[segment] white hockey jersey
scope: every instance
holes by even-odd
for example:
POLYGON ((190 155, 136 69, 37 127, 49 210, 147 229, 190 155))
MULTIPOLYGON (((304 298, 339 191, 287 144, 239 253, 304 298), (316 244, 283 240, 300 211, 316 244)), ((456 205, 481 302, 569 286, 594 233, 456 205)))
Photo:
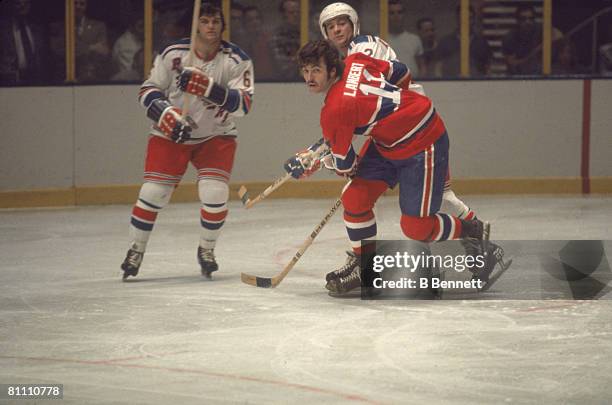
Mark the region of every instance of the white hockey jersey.
MULTIPOLYGON (((368 35, 359 35, 352 40, 348 47, 347 56, 348 56, 354 53, 363 53, 373 58, 388 61, 392 61, 397 60, 397 56, 395 52, 387 42, 376 36, 368 35)), ((411 81, 409 85, 409 90, 414 91, 422 95, 425 95, 424 89, 422 85, 415 83, 411 81)), ((409 69, 407 73, 411 73, 409 69)))
MULTIPOLYGON (((223 135, 238 136, 237 128, 233 120, 234 117, 246 115, 250 111, 254 90, 254 82, 253 65, 248 55, 237 46, 229 42, 221 41, 219 51, 211 60, 205 61, 193 55, 190 66, 199 68, 217 84, 225 86, 229 89, 227 100, 223 105, 217 105, 206 99, 190 95, 191 101, 188 111, 188 115, 198 127, 193 129, 191 136, 196 139, 185 141, 186 145, 203 142, 214 136, 223 135)), ((177 79, 182 68, 188 62, 190 39, 184 39, 167 46, 155 59, 149 78, 142 84, 139 95, 139 101, 146 109, 156 98, 167 98, 172 105, 182 109, 185 101, 185 94, 177 86, 177 79)), ((150 133, 157 136, 166 137, 154 124, 150 133)))
POLYGON ((347 56, 352 55, 350 54, 361 52, 373 58, 388 61, 397 60, 397 56, 394 50, 383 40, 377 36, 367 35, 359 35, 352 40, 348 47, 347 56))

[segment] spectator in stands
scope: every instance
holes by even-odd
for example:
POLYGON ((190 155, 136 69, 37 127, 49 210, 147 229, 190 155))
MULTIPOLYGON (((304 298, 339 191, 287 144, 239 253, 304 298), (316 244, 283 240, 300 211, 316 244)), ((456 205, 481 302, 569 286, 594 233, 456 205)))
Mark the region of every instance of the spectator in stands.
POLYGON ((408 66, 412 73, 413 77, 420 77, 420 73, 424 71, 425 67, 423 61, 423 54, 424 52, 423 45, 419 36, 405 30, 404 13, 404 6, 401 0, 389 0, 388 7, 388 15, 389 29, 388 42, 395 51, 398 59, 408 66))
POLYGON ((75 51, 76 61, 76 79, 81 82, 106 80, 110 77, 110 72, 108 60, 111 52, 108 44, 106 23, 92 19, 87 16, 87 0, 74 0, 75 12, 76 47, 75 51))
MULTIPOLYGON (((480 77, 489 74, 492 56, 492 52, 488 42, 482 34, 476 21, 474 10, 470 5, 469 12, 469 33, 470 31, 469 46, 470 77, 480 77)), ((459 76, 461 69, 461 48, 460 25, 460 6, 457 6, 456 13, 457 29, 452 33, 447 35, 440 39, 438 50, 442 66, 441 69, 442 76, 447 77, 454 77, 459 76)))
POLYGON ((43 84, 46 78, 44 63, 46 62, 46 52, 49 45, 45 43, 46 37, 43 27, 39 24, 33 21, 30 15, 31 7, 31 0, 12 0, 10 5, 11 11, 10 16, 0 19, 0 44, 2 44, 0 51, 0 84, 16 85, 27 84, 43 84))
MULTIPOLYGON (((135 10, 131 13, 130 20, 131 24, 128 28, 114 43, 112 51, 112 59, 117 73, 112 78, 120 77, 120 80, 126 80, 124 77, 133 71, 133 67, 135 55, 142 49, 144 37, 144 17, 142 13, 135 10)), ((143 71, 136 79, 141 79, 143 71)))
POLYGON ((557 40, 553 45, 553 49, 551 73, 557 75, 563 75, 584 74, 588 73, 586 68, 578 63, 575 44, 568 38, 557 40))
POLYGON ((515 15, 517 22, 517 26, 508 33, 507 33, 502 42, 502 49, 507 67, 507 74, 537 74, 541 73, 541 58, 542 26, 535 21, 536 16, 534 8, 530 5, 522 4, 517 7, 515 15))
POLYGON ((128 70, 122 70, 114 74, 111 78, 112 81, 139 81, 143 80, 144 74, 144 49, 142 48, 136 52, 132 60, 132 64, 128 70))
POLYGON ((244 19, 244 13, 245 7, 240 3, 236 1, 231 1, 230 16, 230 26, 231 36, 230 41, 238 44, 242 44, 246 38, 245 36, 244 19))
POLYGON ((319 23, 319 18, 321 13, 320 10, 312 14, 312 15, 310 19, 309 34, 309 40, 319 40, 323 39, 320 28, 319 23))
POLYGON ((248 6, 244 8, 244 30, 245 36, 242 42, 236 43, 252 58, 255 71, 256 80, 268 80, 275 79, 276 75, 275 67, 273 63, 273 53, 270 46, 271 42, 271 35, 265 28, 259 8, 256 6, 248 6))
POLYGON ((603 41, 607 41, 599 47, 599 73, 604 76, 612 76, 612 24, 607 25, 607 38, 604 37, 603 41))
POLYGON ((156 27, 155 31, 154 50, 157 51, 164 48, 169 44, 179 40, 190 36, 192 13, 191 9, 187 11, 183 10, 179 11, 175 10, 164 10, 159 13, 158 23, 154 25, 156 27))
POLYGON ((296 81, 302 79, 297 69, 296 56, 297 52, 300 46, 300 4, 298 0, 281 0, 279 4, 279 9, 282 19, 280 24, 274 33, 273 40, 273 48, 276 67, 276 77, 281 80, 296 81))
POLYGON ((433 18, 425 17, 417 20, 417 31, 423 45, 423 66, 424 68, 420 75, 422 77, 441 77, 440 64, 438 54, 438 42, 436 36, 433 18))

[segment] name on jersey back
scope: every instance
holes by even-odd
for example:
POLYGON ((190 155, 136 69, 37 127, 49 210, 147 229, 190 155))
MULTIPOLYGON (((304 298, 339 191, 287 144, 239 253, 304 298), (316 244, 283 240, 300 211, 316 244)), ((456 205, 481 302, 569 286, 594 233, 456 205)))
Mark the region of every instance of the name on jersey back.
POLYGON ((348 96, 355 97, 358 88, 359 80, 363 71, 364 65, 359 63, 352 63, 349 70, 345 85, 345 90, 343 94, 348 96))

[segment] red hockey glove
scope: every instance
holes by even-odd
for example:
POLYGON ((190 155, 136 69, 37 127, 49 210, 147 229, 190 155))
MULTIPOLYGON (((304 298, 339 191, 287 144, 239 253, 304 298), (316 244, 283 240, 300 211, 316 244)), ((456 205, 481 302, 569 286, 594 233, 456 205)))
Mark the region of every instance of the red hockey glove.
POLYGON ((173 106, 166 99, 159 99, 152 102, 147 111, 147 116, 156 122, 158 128, 169 138, 178 143, 182 143, 190 139, 192 128, 186 120, 181 117, 182 111, 178 108, 173 106))
POLYGON ((180 90, 195 95, 202 98, 206 93, 210 84, 210 79, 202 70, 192 67, 184 67, 177 79, 177 85, 180 90))

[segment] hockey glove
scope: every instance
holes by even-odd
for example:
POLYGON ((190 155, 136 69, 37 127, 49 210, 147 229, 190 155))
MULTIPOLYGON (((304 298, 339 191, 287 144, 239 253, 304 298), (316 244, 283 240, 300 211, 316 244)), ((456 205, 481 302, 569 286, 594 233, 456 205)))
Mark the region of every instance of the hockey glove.
POLYGON ((211 81, 209 77, 200 69, 192 67, 184 67, 177 79, 177 87, 182 91, 202 97, 206 94, 211 81))
POLYGON ((295 155, 287 160, 284 165, 284 170, 296 179, 302 179, 310 176, 320 168, 320 160, 316 160, 306 159, 299 156, 304 152, 300 152, 295 155))
POLYGON ((158 128, 170 139, 177 143, 182 143, 190 139, 192 128, 186 120, 181 117, 182 111, 178 108, 173 106, 166 99, 158 99, 153 101, 147 110, 147 116, 156 122, 158 128))
POLYGON ((320 140, 306 149, 299 152, 285 162, 284 167, 285 171, 291 174, 292 177, 299 179, 308 177, 318 170, 320 169, 321 161, 324 157, 330 156, 328 146, 322 137, 320 140))

